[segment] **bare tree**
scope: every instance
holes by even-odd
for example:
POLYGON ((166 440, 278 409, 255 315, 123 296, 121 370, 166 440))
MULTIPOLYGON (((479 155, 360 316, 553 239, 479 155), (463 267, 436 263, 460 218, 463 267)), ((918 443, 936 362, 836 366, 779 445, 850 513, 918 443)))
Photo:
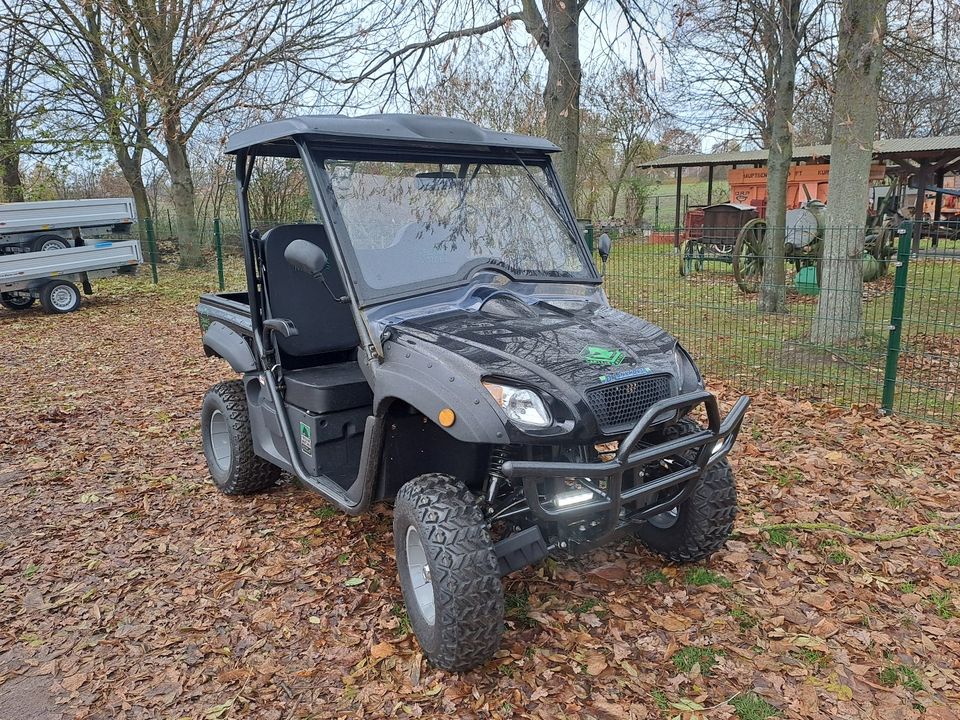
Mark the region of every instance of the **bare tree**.
MULTIPOLYGON (((954 78, 960 71, 960 5, 953 0, 891 0, 888 9, 888 26, 884 42, 883 64, 881 70, 878 133, 880 138, 917 137, 960 134, 960 94, 956 93, 954 78)), ((829 30, 826 39, 799 69, 796 120, 796 140, 807 144, 830 143, 832 128, 832 98, 837 59, 835 30, 829 30)), ((832 13, 826 13, 833 22, 839 19, 832 13)))
POLYGON ((655 157, 657 149, 650 137, 660 117, 647 101, 646 82, 628 69, 622 68, 594 81, 589 82, 588 102, 589 108, 598 118, 599 137, 592 147, 587 147, 580 165, 591 164, 601 173, 606 187, 607 213, 610 217, 616 216, 620 196, 634 172, 634 168, 642 160, 655 157))
POLYGON ((801 38, 804 30, 801 20, 801 0, 779 0, 773 7, 775 14, 765 21, 771 31, 768 35, 775 47, 772 53, 775 58, 772 114, 770 118, 766 214, 767 230, 764 236, 764 261, 758 299, 758 310, 767 313, 786 313, 786 294, 783 252, 785 235, 788 178, 793 154, 793 121, 797 64, 801 38))
MULTIPOLYGON (((546 75, 543 87, 544 134, 563 149, 556 163, 562 186, 572 198, 575 193, 581 122, 580 103, 582 72, 580 54, 581 25, 587 20, 603 40, 605 54, 611 57, 628 45, 639 49, 642 37, 648 44, 660 41, 651 15, 661 7, 655 0, 615 0, 605 3, 600 0, 510 0, 506 3, 469 0, 431 4, 430 0, 409 0, 402 13, 417 19, 423 30, 398 48, 376 53, 358 73, 341 78, 345 82, 358 86, 365 83, 386 84, 390 92, 398 92, 405 78, 415 77, 433 50, 458 46, 497 33, 505 46, 521 45, 512 28, 522 27, 525 39, 536 47, 546 64, 546 75), (616 37, 610 36, 609 29, 618 26, 628 28, 616 37), (454 29, 437 30, 443 24, 453 25, 454 29), (617 13, 619 22, 608 17, 611 12, 617 13)), ((642 64, 643 54, 637 51, 637 58, 642 64)))
POLYGON ((462 118, 486 127, 508 132, 536 135, 542 135, 544 131, 544 112, 542 98, 542 88, 538 80, 522 67, 519 72, 512 61, 501 62, 500 53, 492 53, 490 58, 443 68, 435 81, 421 85, 413 90, 410 101, 411 109, 418 113, 462 118))
POLYGON ((798 91, 797 83, 798 69, 815 62, 818 50, 828 33, 822 17, 824 0, 719 0, 707 3, 689 0, 678 9, 677 54, 688 113, 695 107, 704 129, 725 134, 768 148, 767 230, 765 237, 763 272, 757 306, 761 312, 780 313, 787 309, 783 255, 788 175, 793 153, 794 129, 793 120, 798 91))
POLYGON ((888 13, 889 23, 885 37, 885 49, 881 76, 879 114, 879 133, 881 137, 910 137, 960 134, 960 96, 956 91, 956 78, 960 70, 960 5, 954 0, 891 0, 888 13))
POLYGON ((37 120, 44 112, 38 84, 39 73, 33 60, 35 48, 28 33, 24 29, 21 18, 24 3, 18 0, 7 7, 8 12, 0 15, 0 201, 24 201, 24 195, 20 161, 29 139, 24 137, 25 126, 37 120))
POLYGON ((104 141, 111 150, 135 201, 138 216, 142 219, 150 216, 150 207, 142 173, 142 158, 148 143, 148 104, 124 67, 139 62, 135 55, 126 54, 122 63, 115 61, 114 56, 126 49, 123 33, 117 23, 96 4, 88 3, 79 6, 59 0, 32 0, 20 17, 21 25, 35 49, 33 59, 36 69, 51 79, 57 104, 62 110, 50 124, 74 144, 93 144, 104 141))
POLYGON ((148 143, 148 149, 162 161, 170 178, 170 193, 177 220, 182 265, 197 265, 202 261, 196 215, 196 196, 188 146, 197 129, 215 115, 232 112, 236 105, 271 106, 302 87, 299 82, 308 71, 321 78, 326 65, 344 56, 362 35, 360 21, 366 6, 351 0, 310 0, 294 3, 283 0, 191 0, 171 4, 162 0, 107 0, 100 6, 115 19, 125 38, 123 49, 113 49, 112 59, 124 68, 150 105, 160 143, 148 143))
MULTIPOLYGON (((796 52, 797 77, 814 77, 807 67, 814 67, 828 45, 832 29, 825 23, 819 0, 803 0, 795 13, 789 0, 685 0, 676 10, 677 30, 670 42, 674 49, 674 61, 670 68, 673 79, 668 89, 682 112, 700 131, 730 137, 747 146, 770 147, 777 93, 777 81, 781 74, 783 34, 782 18, 801 17, 796 52)), ((795 86, 797 102, 802 102, 808 90, 806 83, 795 86)))
POLYGON ((844 0, 840 21, 840 37, 834 98, 829 199, 822 265, 822 288, 811 332, 811 341, 822 344, 837 344, 861 337, 863 332, 862 305, 862 259, 868 202, 869 174, 878 119, 879 82, 886 22, 886 0, 844 0))

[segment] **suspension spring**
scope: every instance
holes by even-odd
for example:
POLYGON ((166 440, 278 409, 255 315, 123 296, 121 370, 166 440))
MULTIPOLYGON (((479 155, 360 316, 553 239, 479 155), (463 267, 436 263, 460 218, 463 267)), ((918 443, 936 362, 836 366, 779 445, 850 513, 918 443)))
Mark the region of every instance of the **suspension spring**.
POLYGON ((491 505, 495 498, 499 483, 506 480, 506 478, 502 471, 502 467, 505 462, 510 459, 510 449, 506 446, 498 446, 491 449, 490 457, 488 466, 487 489, 487 503, 491 505))

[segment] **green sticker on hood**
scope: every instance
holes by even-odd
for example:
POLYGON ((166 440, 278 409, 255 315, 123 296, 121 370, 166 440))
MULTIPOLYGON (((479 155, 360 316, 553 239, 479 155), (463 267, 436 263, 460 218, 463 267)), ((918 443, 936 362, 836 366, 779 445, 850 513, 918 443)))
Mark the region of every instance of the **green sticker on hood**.
POLYGON ((625 353, 619 350, 610 349, 591 346, 585 346, 580 354, 580 358, 589 364, 598 365, 616 366, 621 364, 625 358, 625 353))

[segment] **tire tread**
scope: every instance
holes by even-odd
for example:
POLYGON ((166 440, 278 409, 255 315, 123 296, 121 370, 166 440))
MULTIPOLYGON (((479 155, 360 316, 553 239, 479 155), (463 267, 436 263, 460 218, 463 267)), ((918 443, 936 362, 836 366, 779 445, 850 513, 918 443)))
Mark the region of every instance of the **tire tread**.
MULTIPOLYGON (((640 539, 652 550, 671 561, 681 563, 688 563, 703 560, 722 548, 731 534, 737 511, 736 489, 732 471, 727 461, 723 459, 707 471, 692 493, 680 507, 681 514, 676 525, 664 531, 646 523, 639 532, 640 539)), ((677 426, 679 435, 685 435, 699 430, 700 426, 692 420, 682 420, 677 426)))
POLYGON ((453 671, 466 671, 489 660, 499 647, 503 631, 504 599, 498 564, 487 523, 473 495, 464 484, 445 474, 426 474, 405 483, 397 495, 394 527, 398 546, 403 542, 404 527, 397 521, 397 513, 410 512, 420 526, 429 529, 424 545, 428 552, 432 577, 437 593, 435 625, 438 631, 437 648, 423 649, 434 666, 453 671))
POLYGON ((215 483, 220 491, 228 495, 246 495, 260 492, 274 485, 280 476, 280 468, 255 454, 244 386, 241 380, 231 380, 218 383, 210 388, 208 394, 217 395, 224 407, 224 415, 237 440, 236 445, 233 449, 236 454, 235 461, 235 472, 230 475, 225 483, 215 483))

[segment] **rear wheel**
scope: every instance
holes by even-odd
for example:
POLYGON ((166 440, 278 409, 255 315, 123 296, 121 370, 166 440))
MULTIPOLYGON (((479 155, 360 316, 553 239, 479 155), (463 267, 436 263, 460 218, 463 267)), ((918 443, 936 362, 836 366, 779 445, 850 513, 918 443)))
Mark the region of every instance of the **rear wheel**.
MULTIPOLYGON (((691 495, 678 507, 649 519, 637 532, 637 537, 651 550, 674 562, 691 562, 704 559, 723 547, 732 530, 737 508, 735 483, 732 471, 725 459, 712 466, 698 483, 691 495)), ((697 423, 687 420, 677 424, 678 434, 688 434, 699 429, 697 423)))
POLYGON ((420 476, 406 483, 397 494, 394 512, 394 537, 399 577, 411 625, 427 658, 437 667, 453 671, 465 671, 487 662, 499 647, 503 631, 504 599, 498 564, 488 525, 474 497, 463 483, 448 475, 431 474, 420 476))
POLYGON ((280 468, 255 455, 243 383, 237 380, 215 384, 205 395, 201 410, 201 429, 204 453, 212 479, 218 490, 228 495, 241 495, 255 493, 266 489, 275 484, 280 474, 280 468))
POLYGON ((40 303, 46 313, 61 314, 76 311, 81 305, 81 295, 79 289, 71 282, 64 280, 55 280, 49 282, 42 287, 40 293, 40 303))
POLYGON ((0 305, 14 311, 21 311, 29 308, 35 303, 35 299, 29 292, 5 292, 0 294, 0 305))
POLYGON ((31 243, 31 247, 34 252, 44 252, 61 250, 70 247, 68 241, 57 235, 45 235, 34 239, 31 243))
POLYGON ((748 293, 756 292, 762 275, 764 258, 764 245, 767 226, 765 219, 756 218, 747 222, 739 232, 734 248, 732 258, 733 271, 737 284, 742 291, 748 293))

